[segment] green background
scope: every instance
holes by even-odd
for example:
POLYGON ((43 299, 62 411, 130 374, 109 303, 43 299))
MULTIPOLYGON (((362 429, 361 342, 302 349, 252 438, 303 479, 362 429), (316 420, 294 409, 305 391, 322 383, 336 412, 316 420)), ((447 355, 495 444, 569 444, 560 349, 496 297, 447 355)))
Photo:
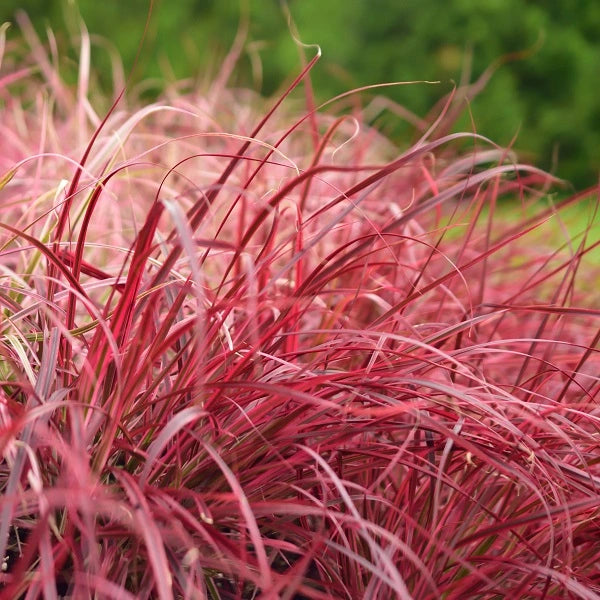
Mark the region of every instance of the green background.
MULTIPOLYGON (((598 96, 600 69, 600 1, 567 2, 563 0, 313 0, 290 0, 288 5, 304 43, 319 43, 324 55, 311 74, 317 99, 323 100, 353 87, 389 81, 408 80, 440 80, 440 85, 401 86, 380 91, 424 118, 458 80, 470 61, 470 81, 474 81, 493 61, 508 53, 533 49, 526 58, 502 65, 470 107, 477 130, 505 146, 518 134, 515 147, 521 156, 571 181, 577 189, 597 183, 600 169, 600 103, 598 96)), ((138 77, 207 77, 216 72, 236 33, 242 3, 237 0, 174 0, 156 2, 138 77)), ((49 24, 60 38, 75 30, 75 3, 90 32, 109 38, 122 55, 126 68, 131 66, 143 29, 149 0, 0 0, 0 21, 12 20, 16 9, 26 10, 40 32, 49 24)), ((278 0, 247 0, 250 23, 247 49, 238 66, 236 83, 253 86, 266 95, 275 93, 300 70, 299 54, 287 28, 286 16, 278 0), (252 67, 252 57, 261 59, 262 77, 252 67)), ((409 143, 409 129, 388 115, 378 123, 399 141, 409 143)), ((108 68, 107 54, 96 50, 92 60, 102 69, 108 68)), ((473 127, 467 110, 457 129, 473 127)), ((15 26, 10 35, 19 35, 15 26)))

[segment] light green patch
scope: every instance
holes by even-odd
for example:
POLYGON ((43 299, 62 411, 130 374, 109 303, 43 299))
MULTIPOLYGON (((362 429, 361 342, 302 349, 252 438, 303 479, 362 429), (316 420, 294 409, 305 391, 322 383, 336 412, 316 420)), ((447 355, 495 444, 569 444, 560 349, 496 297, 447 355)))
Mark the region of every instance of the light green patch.
POLYGON ((0 190, 1 190, 11 181, 15 174, 17 170, 16 168, 13 168, 5 174, 0 178, 0 190))

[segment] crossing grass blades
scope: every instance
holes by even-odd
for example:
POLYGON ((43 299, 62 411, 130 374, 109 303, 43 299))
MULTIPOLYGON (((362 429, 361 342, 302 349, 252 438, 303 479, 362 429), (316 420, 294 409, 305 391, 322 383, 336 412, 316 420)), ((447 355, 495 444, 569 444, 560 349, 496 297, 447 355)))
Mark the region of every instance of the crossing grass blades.
POLYGON ((101 51, 82 27, 76 66, 57 51, 53 36, 42 42, 21 13, 21 34, 1 38, 0 201, 0 542, 2 598, 236 599, 477 598, 600 598, 600 449, 598 269, 588 257, 598 244, 587 229, 572 238, 561 232, 563 210, 598 195, 591 189, 552 204, 548 192, 557 182, 474 132, 451 132, 464 89, 448 97, 408 147, 400 149, 368 125, 375 89, 350 92, 314 110, 300 98, 314 60, 273 100, 228 85, 230 66, 206 88, 188 80, 168 84, 157 102, 143 104, 135 86, 119 98, 124 79, 114 56, 114 93, 102 94, 90 58, 101 51))

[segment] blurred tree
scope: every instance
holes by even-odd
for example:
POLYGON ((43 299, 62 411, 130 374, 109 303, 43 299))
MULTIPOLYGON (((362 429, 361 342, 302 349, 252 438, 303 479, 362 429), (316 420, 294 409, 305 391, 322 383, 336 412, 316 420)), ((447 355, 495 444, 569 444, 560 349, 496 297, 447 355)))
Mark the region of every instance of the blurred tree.
MULTIPOLYGON (((576 9, 561 0, 455 0, 451 3, 416 0, 372 0, 368 2, 288 0, 289 7, 304 42, 320 44, 324 56, 311 75, 318 98, 324 99, 356 86, 395 80, 439 80, 441 84, 392 87, 384 93, 422 116, 467 73, 472 81, 502 55, 536 47, 529 57, 501 66, 485 89, 470 106, 478 131, 505 145, 518 133, 516 148, 545 168, 553 168, 553 155, 558 157, 557 173, 581 187, 597 182, 600 165, 600 104, 596 101, 595 81, 600 71, 600 1, 581 0, 576 9)), ((184 77, 211 78, 236 35, 241 5, 247 5, 251 20, 247 48, 236 75, 238 84, 258 86, 264 94, 271 94, 300 69, 298 51, 289 34, 284 13, 278 0, 250 0, 233 3, 213 0, 179 0, 175 2, 157 1, 139 69, 139 77, 184 77)), ((106 0, 4 0, 0 5, 0 21, 11 20, 16 7, 27 11, 41 32, 47 22, 55 31, 76 30, 74 4, 78 8, 89 30, 111 40, 123 57, 126 67, 131 65, 142 34, 149 0, 106 0)), ((97 52, 93 60, 101 69, 109 65, 105 53, 97 52)), ((458 127, 471 127, 468 112, 458 127)), ((408 129, 399 127, 395 133, 401 137, 408 129)))

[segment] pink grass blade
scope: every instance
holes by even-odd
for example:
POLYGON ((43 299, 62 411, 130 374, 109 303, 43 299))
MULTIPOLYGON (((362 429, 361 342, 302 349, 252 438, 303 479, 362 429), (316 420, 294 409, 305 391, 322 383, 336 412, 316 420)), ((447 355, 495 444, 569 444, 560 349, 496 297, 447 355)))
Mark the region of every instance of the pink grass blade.
POLYGON ((158 528, 154 522, 150 509, 143 491, 129 474, 121 471, 116 473, 126 490, 131 503, 133 517, 145 542, 150 564, 153 569, 157 595, 160 600, 173 600, 172 578, 162 537, 158 528))
POLYGON ((252 510, 245 493, 234 473, 224 461, 214 448, 207 444, 204 444, 204 448, 218 466, 234 493, 242 514, 256 553, 260 571, 261 587, 264 593, 268 594, 273 584, 272 575, 262 537, 252 510))

